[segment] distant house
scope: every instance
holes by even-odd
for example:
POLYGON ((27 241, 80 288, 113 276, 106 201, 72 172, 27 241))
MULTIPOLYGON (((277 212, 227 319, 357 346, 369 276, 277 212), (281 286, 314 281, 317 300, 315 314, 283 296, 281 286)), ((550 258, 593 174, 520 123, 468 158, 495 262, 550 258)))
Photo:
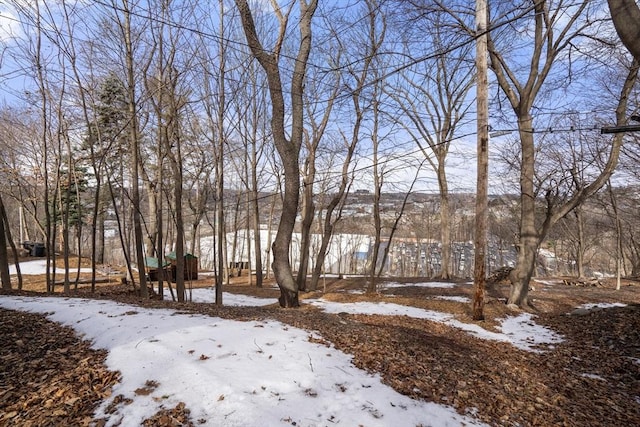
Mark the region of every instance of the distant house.
MULTIPOLYGON (((145 257, 145 270, 148 277, 150 281, 159 281, 160 271, 159 262, 158 258, 152 257, 145 257)), ((170 270, 171 263, 166 260, 164 260, 162 268, 164 271, 163 280, 168 279, 170 270)))
MULTIPOLYGON (((198 280, 198 267, 199 265, 197 257, 189 253, 184 253, 184 280, 198 280)), ((170 262, 171 268, 171 277, 173 282, 175 282, 176 278, 177 257, 175 251, 166 255, 166 259, 170 262)))

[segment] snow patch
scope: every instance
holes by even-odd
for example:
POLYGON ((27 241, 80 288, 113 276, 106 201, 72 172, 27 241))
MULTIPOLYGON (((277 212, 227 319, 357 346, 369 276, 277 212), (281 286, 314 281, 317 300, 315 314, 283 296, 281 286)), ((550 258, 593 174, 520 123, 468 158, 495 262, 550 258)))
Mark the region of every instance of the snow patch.
MULTIPOLYGON (((224 305, 229 306, 263 306, 277 303, 277 298, 262 298, 246 295, 223 292, 222 300, 224 305)), ((198 303, 211 303, 215 302, 215 288, 196 288, 198 289, 186 290, 186 299, 198 303)), ((164 288, 164 298, 167 300, 171 300, 171 294, 168 288, 164 288)))
POLYGON ((275 321, 236 321, 194 314, 185 314, 165 309, 147 309, 104 300, 40 297, 36 298, 0 296, 0 306, 9 309, 44 313, 51 320, 73 328, 96 347, 110 351, 106 362, 109 368, 122 372, 122 381, 114 386, 112 396, 101 403, 94 417, 107 419, 107 426, 137 426, 163 408, 171 408, 184 401, 194 420, 205 420, 202 426, 274 426, 286 424, 307 427, 331 425, 399 426, 404 425, 471 426, 485 425, 470 417, 458 414, 451 406, 415 400, 400 394, 382 383, 380 377, 356 368, 351 362, 352 357, 333 348, 309 341, 312 333, 275 321), (114 413, 105 413, 110 403, 120 394, 133 400, 130 404, 116 405, 114 413), (136 394, 135 390, 144 387, 148 380, 159 384, 148 396, 136 394))
POLYGON ((540 352, 539 345, 551 345, 563 341, 562 337, 550 329, 535 323, 531 314, 523 313, 516 317, 509 317, 501 321, 501 332, 491 332, 476 324, 465 323, 455 319, 452 314, 391 303, 379 302, 366 302, 344 303, 331 302, 321 299, 306 300, 306 302, 314 305, 329 313, 367 314, 376 315, 388 315, 405 316, 439 322, 459 329, 469 333, 479 338, 510 343, 517 348, 533 352, 540 352))
POLYGON ((436 296, 435 299, 445 300, 463 303, 470 303, 471 301, 468 297, 458 296, 436 296))
MULTIPOLYGON (((20 270, 22 275, 35 275, 46 274, 46 259, 40 259, 36 260, 24 262, 20 262, 20 270)), ((9 267, 9 274, 12 275, 17 274, 15 264, 11 264, 9 267)), ((80 271, 82 273, 91 273, 93 270, 90 268, 81 268, 80 271)), ((69 269, 70 273, 75 273, 77 270, 76 266, 69 269)), ((58 272, 63 272, 65 269, 57 267, 56 270, 58 272)), ((50 271, 53 271, 53 265, 50 266, 50 271)))
POLYGON ((437 288, 454 288, 456 284, 448 282, 430 282, 410 283, 406 283, 391 282, 385 283, 380 285, 380 290, 396 288, 411 287, 437 288))
POLYGON ((596 374, 584 373, 580 375, 585 378, 593 379, 606 382, 607 380, 603 377, 599 375, 596 374))
POLYGON ((620 303, 590 303, 586 304, 583 304, 577 307, 579 309, 593 310, 594 309, 602 309, 620 307, 626 307, 627 305, 628 304, 620 303))

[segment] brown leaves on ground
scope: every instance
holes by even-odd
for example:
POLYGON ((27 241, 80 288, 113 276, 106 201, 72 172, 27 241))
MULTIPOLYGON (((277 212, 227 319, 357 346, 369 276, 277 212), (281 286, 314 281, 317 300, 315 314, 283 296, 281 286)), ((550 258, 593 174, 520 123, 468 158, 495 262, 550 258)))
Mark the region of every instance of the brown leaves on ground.
POLYGON ((119 373, 108 371, 104 366, 106 351, 92 350, 88 342, 79 340, 72 330, 47 320, 41 315, 0 309, 0 426, 35 426, 90 425, 96 404, 109 395, 111 386, 119 380, 119 373))
POLYGON ((152 417, 143 421, 142 425, 146 427, 172 427, 176 426, 187 427, 193 427, 194 425, 190 417, 190 411, 183 402, 179 402, 174 408, 162 410, 152 417))
MULTIPOLYGON (((154 300, 142 301, 127 289, 116 287, 103 288, 94 297, 113 299, 146 307, 169 308, 239 320, 260 320, 275 319, 290 325, 319 333, 320 337, 310 335, 311 341, 333 346, 354 356, 354 364, 371 372, 379 373, 386 384, 411 397, 451 405, 461 413, 470 413, 491 425, 584 426, 640 426, 640 286, 626 283, 621 291, 614 291, 611 285, 603 288, 579 288, 539 281, 530 294, 536 308, 536 322, 548 326, 565 337, 565 341, 542 353, 525 352, 505 343, 478 339, 463 331, 435 322, 403 316, 329 314, 305 304, 299 309, 281 309, 275 305, 264 307, 217 307, 212 304, 178 303, 154 300), (567 314, 580 304, 623 301, 627 306, 567 314)), ((113 373, 86 373, 100 363, 80 364, 92 352, 85 344, 61 345, 68 350, 34 353, 41 361, 30 360, 19 346, 30 340, 24 334, 37 334, 36 328, 44 328, 44 337, 57 336, 59 329, 70 335, 69 330, 45 321, 35 321, 38 316, 4 311, 2 340, 23 342, 0 352, 2 365, 21 365, 20 370, 1 378, 0 413, 8 414, 19 413, 24 426, 27 421, 37 425, 58 410, 68 411, 67 419, 79 424, 91 411, 70 412, 65 403, 98 402, 100 395, 87 399, 85 391, 74 394, 65 393, 47 407, 47 399, 32 397, 28 412, 19 412, 25 400, 14 400, 23 394, 27 395, 31 383, 56 394, 52 387, 67 390, 56 383, 83 374, 106 386, 105 378, 116 379, 113 373), (70 365, 64 365, 71 348, 80 349, 84 355, 70 365), (62 379, 40 378, 37 366, 57 372, 62 379), (34 317, 30 322, 21 321, 22 315, 34 317), (11 379, 16 375, 23 379, 20 383, 11 379)), ((443 295, 469 298, 472 286, 462 283, 449 289, 411 286, 388 289, 374 296, 346 293, 350 289, 365 289, 364 282, 334 282, 328 289, 336 292, 325 297, 343 302, 364 301, 384 301, 453 313, 458 320, 471 323, 470 304, 437 298, 443 295)), ((193 425, 187 408, 183 404, 161 411, 144 425, 193 425)), ((485 308, 486 321, 477 324, 493 331, 500 318, 512 314, 499 296, 491 298, 485 308)), ((277 290, 236 285, 230 290, 261 296, 277 297, 277 290)), ((310 292, 307 297, 321 296, 310 292)))

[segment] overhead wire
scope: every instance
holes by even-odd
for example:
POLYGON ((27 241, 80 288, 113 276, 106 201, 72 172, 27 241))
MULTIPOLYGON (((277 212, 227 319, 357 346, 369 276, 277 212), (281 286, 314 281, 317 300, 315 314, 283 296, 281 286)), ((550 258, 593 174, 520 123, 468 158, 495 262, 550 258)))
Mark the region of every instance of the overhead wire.
MULTIPOLYGON (((419 63, 429 60, 454 51, 469 44, 474 42, 478 35, 475 35, 443 50, 429 53, 399 65, 386 73, 366 83, 365 86, 379 83, 391 76, 419 63)), ((133 15, 143 19, 148 19, 173 27, 194 33, 207 38, 226 42, 231 45, 235 44, 240 46, 244 49, 248 47, 247 44, 238 40, 230 39, 211 33, 153 16, 151 9, 146 10, 142 9, 149 13, 147 15, 133 11, 128 11, 133 15)), ((534 6, 525 9, 518 14, 502 22, 494 23, 487 31, 494 30, 506 25, 510 24, 525 16, 533 10, 534 6)), ((325 73, 336 72, 344 69, 366 59, 366 56, 350 63, 335 67, 323 67, 310 61, 309 65, 316 68, 325 73)), ((578 129, 574 128, 562 129, 557 128, 531 129, 530 133, 536 133, 547 132, 545 133, 576 131, 577 130, 597 130, 597 128, 582 128, 578 129)), ((108 8, 124 12, 124 9, 116 5, 115 3, 109 4, 101 0, 96 0, 93 2, 108 8)), ((498 129, 492 131, 496 132, 518 132, 518 128, 510 129, 498 129)), ((338 97, 347 97, 352 95, 348 91, 338 97)), ((362 170, 373 167, 373 165, 369 165, 362 168, 362 170)), ((378 4, 379 9, 385 2, 383 1, 378 4)), ((457 139, 473 134, 469 134, 454 138, 457 139)), ((363 20, 368 18, 366 15, 359 18, 363 20)), ((416 149, 415 155, 422 149, 416 149)), ((292 56, 287 58, 295 60, 292 56)), ((319 102, 325 102, 328 100, 322 100, 319 102)))
MULTIPOLYGON (((151 21, 178 29, 190 32, 209 39, 226 42, 230 46, 236 45, 248 50, 247 42, 227 38, 223 35, 219 35, 189 26, 167 20, 154 14, 149 4, 148 10, 140 7, 143 13, 132 10, 127 11, 133 16, 151 21)), ((453 52, 474 42, 480 34, 475 34, 460 42, 443 49, 431 52, 394 67, 389 71, 376 78, 365 83, 364 87, 373 85, 385 80, 389 77, 415 65, 453 52)), ((333 67, 325 67, 310 61, 308 65, 316 68, 324 73, 337 72, 348 68, 359 62, 364 61, 371 58, 366 55, 349 63, 333 67)), ((493 23, 487 31, 493 31, 517 21, 534 10, 534 6, 529 6, 514 16, 501 22, 493 23)), ((102 0, 94 0, 94 4, 125 13, 125 9, 114 2, 110 4, 102 0)), ((338 100, 346 98, 352 95, 348 90, 337 96, 338 100)), ((381 0, 374 10, 379 10, 386 4, 386 0, 381 0)), ((281 53, 282 57, 295 61, 295 57, 281 53)), ((13 19, 23 24, 30 25, 34 24, 14 18, 13 19)), ((293 71, 282 64, 281 68, 290 73, 293 71)), ((318 103, 328 102, 330 99, 319 99, 318 103)), ((367 15, 363 15, 359 20, 367 19, 367 15)), ((398 52, 390 52, 397 56, 398 52)), ((245 49, 241 53, 248 53, 245 49)), ((360 96, 366 98, 365 94, 360 96)))

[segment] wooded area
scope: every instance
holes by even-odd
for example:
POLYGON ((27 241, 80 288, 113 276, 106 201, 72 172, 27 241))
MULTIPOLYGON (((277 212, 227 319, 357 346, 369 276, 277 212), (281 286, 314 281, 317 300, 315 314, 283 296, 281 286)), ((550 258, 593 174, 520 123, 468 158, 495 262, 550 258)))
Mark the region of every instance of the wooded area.
MULTIPOLYGON (((188 253, 209 261, 216 278, 216 304, 222 304, 222 287, 238 264, 247 265, 249 282, 261 288, 264 277, 274 276, 280 289, 282 307, 298 307, 298 291, 318 289, 320 277, 336 266, 342 275, 348 250, 354 273, 368 275, 368 291, 375 294, 377 278, 394 270, 438 278, 469 277, 474 249, 467 250, 470 209, 451 200, 473 194, 476 123, 476 10, 472 2, 365 0, 348 4, 305 0, 283 4, 276 2, 163 0, 5 2, 2 63, 4 100, 0 113, 2 225, 0 229, 0 266, 3 288, 20 287, 8 277, 8 263, 26 241, 43 243, 48 267, 64 259, 64 292, 72 287, 70 255, 89 257, 94 270, 102 264, 122 264, 143 298, 148 297, 144 259, 153 256, 161 266, 167 253, 175 252, 177 301, 185 301, 184 259, 188 253), (342 246, 344 234, 366 236, 367 243, 342 246), (419 206, 412 201, 419 194, 436 195, 436 200, 419 206), (358 202, 358 193, 370 196, 368 204, 358 202), (399 195, 393 204, 384 204, 389 195, 399 195)), ((639 115, 638 82, 637 33, 622 20, 614 26, 610 17, 640 13, 634 1, 523 1, 489 3, 488 38, 490 187, 487 274, 504 265, 512 266, 510 303, 525 307, 531 276, 549 268, 541 253, 550 253, 580 279, 594 273, 630 276, 640 272, 640 242, 636 237, 639 157, 637 132, 600 133, 601 127, 626 127, 639 115)), ((156 291, 161 296, 167 279, 160 275, 156 291)), ((58 280, 47 268, 49 292, 58 280)))

